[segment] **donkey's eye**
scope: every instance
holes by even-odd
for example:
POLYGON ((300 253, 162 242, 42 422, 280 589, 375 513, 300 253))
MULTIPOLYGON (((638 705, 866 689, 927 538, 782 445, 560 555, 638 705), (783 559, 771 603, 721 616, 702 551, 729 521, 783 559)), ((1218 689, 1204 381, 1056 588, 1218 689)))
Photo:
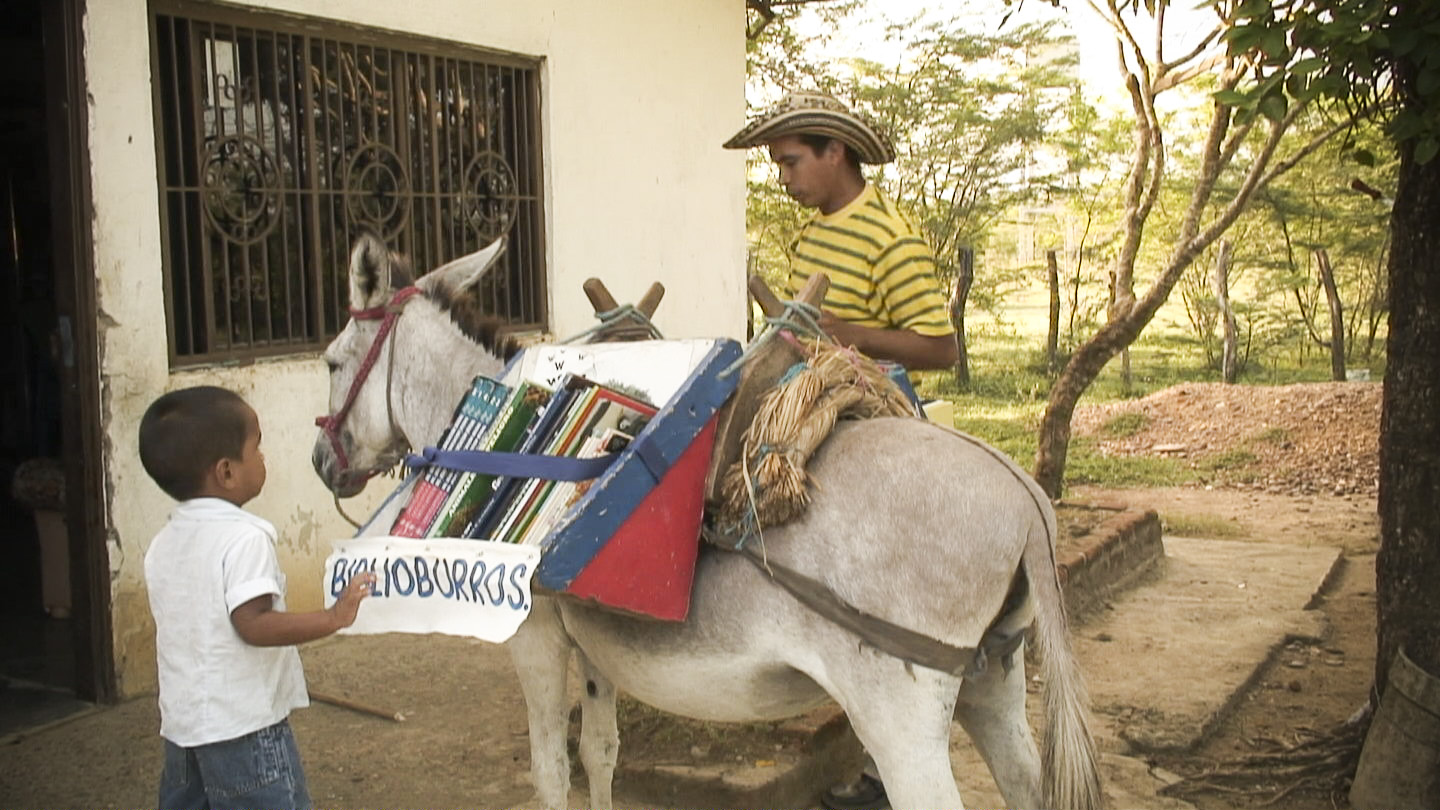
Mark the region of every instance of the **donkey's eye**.
POLYGON ((330 360, 326 360, 326 364, 330 373, 333 374, 337 372, 340 367, 340 363, 336 361, 330 360))

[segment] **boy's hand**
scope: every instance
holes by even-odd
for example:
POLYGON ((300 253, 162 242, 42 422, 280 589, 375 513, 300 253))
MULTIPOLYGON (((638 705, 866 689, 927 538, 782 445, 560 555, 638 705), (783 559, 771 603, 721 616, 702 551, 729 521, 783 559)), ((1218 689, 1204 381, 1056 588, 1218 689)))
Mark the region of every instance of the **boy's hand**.
POLYGON ((372 593, 376 578, 375 573, 361 573, 352 577, 329 610, 334 618, 337 629, 351 626, 356 619, 360 603, 372 593))

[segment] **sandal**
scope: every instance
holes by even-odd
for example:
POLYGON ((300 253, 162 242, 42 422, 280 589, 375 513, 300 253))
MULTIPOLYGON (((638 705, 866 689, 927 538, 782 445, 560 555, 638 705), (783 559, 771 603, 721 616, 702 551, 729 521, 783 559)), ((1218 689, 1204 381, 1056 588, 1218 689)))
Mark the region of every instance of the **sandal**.
POLYGON ((822 795, 822 804, 828 810, 882 810, 889 807, 888 798, 883 784, 880 780, 863 773, 858 780, 850 783, 833 786, 822 795))

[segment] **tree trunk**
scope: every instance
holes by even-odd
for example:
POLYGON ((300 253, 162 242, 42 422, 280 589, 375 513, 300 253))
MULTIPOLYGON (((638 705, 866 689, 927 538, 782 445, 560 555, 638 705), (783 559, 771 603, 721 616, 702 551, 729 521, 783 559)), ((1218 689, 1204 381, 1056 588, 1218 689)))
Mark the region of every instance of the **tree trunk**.
POLYGON ((1047 364, 1047 372, 1053 375, 1058 370, 1058 347, 1060 304, 1060 295, 1057 254, 1053 249, 1047 252, 1047 277, 1049 292, 1049 314, 1046 350, 1047 364))
POLYGON ((1440 158, 1418 166, 1413 141, 1400 147, 1401 161, 1391 224, 1393 240, 1389 264, 1390 319, 1381 421, 1378 507, 1382 540, 1376 561, 1378 631, 1375 685, 1383 692, 1396 649, 1403 646, 1412 662, 1431 675, 1440 675, 1440 523, 1436 497, 1440 490, 1440 365, 1440 227, 1440 158))
POLYGON ((1327 251, 1322 248, 1315 250, 1318 271, 1327 298, 1330 316, 1331 334, 1329 345, 1331 355, 1332 379, 1336 381, 1345 381, 1345 336, 1342 305, 1335 282, 1327 251))
POLYGON ((1229 299, 1228 288, 1228 272, 1230 268, 1231 246, 1229 240, 1220 240, 1214 278, 1214 292, 1223 326, 1223 338, 1221 367, 1223 383, 1235 384, 1237 376, 1237 344, 1238 340, 1235 316, 1229 299))
POLYGON ((1153 316, 1154 310, 1149 307, 1135 310, 1129 315, 1111 320, 1074 353, 1051 389, 1049 400, 1040 428, 1034 478, 1052 499, 1060 497, 1071 432, 1071 421, 1078 399, 1093 382, 1108 361, 1124 350, 1136 337, 1153 316))
POLYGON ((957 347, 957 359, 955 367, 956 382, 963 386, 968 385, 970 381, 967 346, 965 331, 965 312, 966 302, 974 280, 974 254, 972 248, 962 246, 957 249, 957 279, 955 288, 949 303, 949 316, 954 327, 957 347))

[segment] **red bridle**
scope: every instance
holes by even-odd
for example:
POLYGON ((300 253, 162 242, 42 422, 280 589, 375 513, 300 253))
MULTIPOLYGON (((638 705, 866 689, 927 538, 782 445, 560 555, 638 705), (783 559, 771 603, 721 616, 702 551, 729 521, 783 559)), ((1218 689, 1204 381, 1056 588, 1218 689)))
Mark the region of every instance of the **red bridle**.
MULTIPOLYGON (((343 475, 350 473, 348 457, 339 439, 339 431, 376 362, 386 339, 393 335, 395 323, 408 300, 421 291, 413 285, 397 290, 386 305, 362 310, 350 308, 349 313, 354 320, 381 320, 379 329, 349 389, 342 405, 334 414, 317 417, 315 423, 329 440, 336 456, 338 464, 334 478, 338 481, 343 475)), ((363 480, 367 480, 381 471, 377 469, 362 471, 363 480)))

